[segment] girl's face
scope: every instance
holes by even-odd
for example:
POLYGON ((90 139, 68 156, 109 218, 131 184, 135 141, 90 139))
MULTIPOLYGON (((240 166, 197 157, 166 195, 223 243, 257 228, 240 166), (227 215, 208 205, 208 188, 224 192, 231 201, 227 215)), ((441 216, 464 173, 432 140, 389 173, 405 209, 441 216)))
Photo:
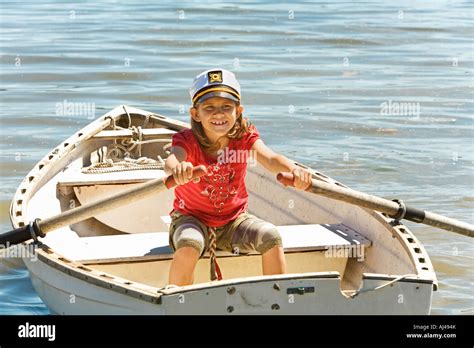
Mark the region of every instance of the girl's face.
POLYGON ((209 140, 215 142, 219 138, 226 135, 233 127, 239 115, 241 115, 243 111, 243 107, 232 100, 220 97, 212 97, 190 109, 191 116, 196 122, 200 122, 209 140))

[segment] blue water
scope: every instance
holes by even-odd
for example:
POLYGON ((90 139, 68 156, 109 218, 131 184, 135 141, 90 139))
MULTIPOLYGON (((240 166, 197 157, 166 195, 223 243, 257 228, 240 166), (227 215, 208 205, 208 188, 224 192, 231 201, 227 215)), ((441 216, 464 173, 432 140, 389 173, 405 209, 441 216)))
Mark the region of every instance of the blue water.
MULTIPOLYGON (((125 5, 114 1, 88 2, 4 2, 0 4, 1 53, 0 226, 3 232, 9 229, 8 205, 21 180, 37 161, 66 137, 118 104, 127 104, 186 121, 189 102, 187 91, 194 76, 202 70, 218 66, 234 71, 241 83, 245 113, 259 129, 265 142, 273 149, 315 168, 359 190, 387 197, 399 197, 416 206, 468 222, 474 223, 473 164, 473 10, 468 1, 430 2, 418 1, 364 1, 356 4, 344 1, 287 3, 259 2, 220 3, 208 1, 178 3, 164 0, 156 4, 135 2, 125 5), (57 104, 65 102, 95 104, 95 114, 57 114, 57 104)), ((474 246, 468 238, 423 226, 408 224, 431 255, 441 288, 434 296, 432 314, 474 314, 473 280, 474 246)), ((11 259, 0 262, 0 314, 47 314, 47 310, 32 288, 28 275, 20 261, 11 259)))

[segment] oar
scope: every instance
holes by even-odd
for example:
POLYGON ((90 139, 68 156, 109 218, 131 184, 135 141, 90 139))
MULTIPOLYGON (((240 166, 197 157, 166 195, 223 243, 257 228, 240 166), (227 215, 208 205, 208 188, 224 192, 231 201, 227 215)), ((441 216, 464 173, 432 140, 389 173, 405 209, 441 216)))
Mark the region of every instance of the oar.
MULTIPOLYGON (((78 222, 105 212, 123 205, 131 203, 165 190, 172 188, 177 185, 172 175, 167 177, 155 179, 136 187, 128 189, 110 197, 101 199, 95 202, 89 203, 54 216, 43 219, 37 219, 22 227, 0 234, 0 245, 6 246, 20 243, 32 239, 37 239, 37 237, 44 237, 46 233, 78 222)), ((206 167, 201 165, 193 168, 193 179, 200 177, 206 174, 206 167)))
MULTIPOLYGON (((406 206, 401 200, 396 200, 392 201, 353 190, 318 180, 312 179, 312 184, 308 186, 307 191, 359 206, 379 211, 387 214, 391 217, 397 220, 406 219, 412 221, 429 225, 471 237, 474 237, 474 226, 470 224, 430 212, 406 206)), ((294 186, 294 175, 290 173, 277 173, 277 180, 286 186, 294 186)))

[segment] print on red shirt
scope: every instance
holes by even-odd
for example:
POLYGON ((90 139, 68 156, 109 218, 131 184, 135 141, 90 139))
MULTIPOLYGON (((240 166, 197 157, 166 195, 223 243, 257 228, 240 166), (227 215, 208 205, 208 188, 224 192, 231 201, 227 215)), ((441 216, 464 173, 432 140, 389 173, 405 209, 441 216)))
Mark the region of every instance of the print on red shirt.
POLYGON ((217 213, 221 213, 226 202, 229 197, 235 195, 237 192, 237 188, 233 180, 235 176, 235 171, 230 164, 225 164, 217 163, 207 167, 207 175, 201 178, 209 184, 206 187, 201 193, 203 196, 207 196, 214 206, 217 213))

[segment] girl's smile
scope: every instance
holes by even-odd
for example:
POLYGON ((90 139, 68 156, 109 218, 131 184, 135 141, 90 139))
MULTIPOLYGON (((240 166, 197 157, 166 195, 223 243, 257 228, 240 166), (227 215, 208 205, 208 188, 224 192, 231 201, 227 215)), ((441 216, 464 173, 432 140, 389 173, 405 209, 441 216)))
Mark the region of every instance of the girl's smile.
POLYGON ((210 121, 213 125, 217 125, 217 126, 226 124, 229 122, 225 120, 226 121, 210 121))
MULTIPOLYGON (((228 120, 210 120, 209 122, 212 126, 213 130, 214 130, 219 133, 225 132, 227 135, 227 132, 231 129, 233 125, 229 127, 230 124, 228 120)), ((207 127, 203 125, 203 126, 206 132, 207 127)))

